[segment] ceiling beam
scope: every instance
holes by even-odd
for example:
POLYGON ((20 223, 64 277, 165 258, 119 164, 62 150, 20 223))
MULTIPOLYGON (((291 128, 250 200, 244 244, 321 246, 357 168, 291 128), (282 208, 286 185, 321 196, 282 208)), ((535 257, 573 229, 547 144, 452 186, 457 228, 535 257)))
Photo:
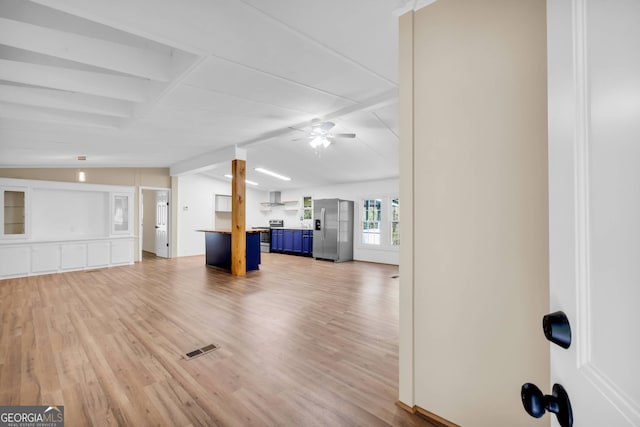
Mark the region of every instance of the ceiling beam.
POLYGON ((144 78, 165 82, 170 80, 171 57, 160 53, 84 36, 52 29, 0 17, 0 43, 9 46, 51 56, 125 73, 144 78))
POLYGON ((113 117, 109 117, 84 113, 72 112, 68 112, 57 110, 51 110, 43 108, 30 107, 0 102, 0 117, 40 122, 47 122, 71 124, 75 125, 108 128, 118 128, 120 124, 120 119, 113 117))
POLYGON ((230 146, 181 161, 170 166, 170 176, 176 176, 197 173, 216 168, 233 160, 247 160, 247 150, 234 146, 230 146))
POLYGON ((104 115, 120 117, 131 117, 133 113, 133 103, 126 101, 56 90, 22 86, 17 86, 0 84, 0 102, 55 109, 104 115))
MULTIPOLYGON (((394 88, 357 103, 348 106, 325 115, 319 118, 323 120, 327 120, 338 119, 349 114, 360 111, 371 111, 397 102, 398 98, 398 90, 394 88)), ((310 122, 305 122, 293 124, 289 127, 268 132, 237 144, 240 147, 245 148, 268 141, 270 139, 289 134, 292 132, 291 128, 303 128, 309 126, 310 122)))
POLYGON ((137 78, 69 69, 58 67, 0 59, 0 80, 15 82, 100 96, 137 102, 147 102, 149 95, 149 81, 137 78))

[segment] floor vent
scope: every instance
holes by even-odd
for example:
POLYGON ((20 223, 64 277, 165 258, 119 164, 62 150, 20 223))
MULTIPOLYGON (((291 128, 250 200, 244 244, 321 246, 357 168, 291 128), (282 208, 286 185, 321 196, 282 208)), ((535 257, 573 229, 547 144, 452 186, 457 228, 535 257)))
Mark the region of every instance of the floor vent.
POLYGON ((184 359, 189 360, 200 356, 210 352, 218 349, 219 347, 214 344, 210 344, 205 346, 191 351, 184 354, 183 357, 184 359))

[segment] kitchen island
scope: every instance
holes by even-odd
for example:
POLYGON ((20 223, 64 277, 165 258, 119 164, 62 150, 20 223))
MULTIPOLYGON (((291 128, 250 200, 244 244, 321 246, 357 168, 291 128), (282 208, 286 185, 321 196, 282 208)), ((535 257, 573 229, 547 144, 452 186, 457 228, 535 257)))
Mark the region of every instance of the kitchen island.
MULTIPOLYGON (((205 233, 206 257, 206 264, 218 268, 231 271, 231 230, 196 230, 205 233)), ((261 229, 246 230, 246 271, 251 271, 258 270, 261 262, 260 247, 260 232, 270 231, 261 229)))

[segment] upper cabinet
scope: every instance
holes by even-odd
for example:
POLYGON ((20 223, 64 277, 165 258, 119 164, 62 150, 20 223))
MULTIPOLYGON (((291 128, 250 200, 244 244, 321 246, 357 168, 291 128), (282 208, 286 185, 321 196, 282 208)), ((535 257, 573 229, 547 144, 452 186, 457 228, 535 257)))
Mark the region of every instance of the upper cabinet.
POLYGON ((28 228, 27 213, 28 205, 27 201, 28 195, 27 187, 10 187, 0 186, 0 203, 3 207, 0 218, 0 222, 2 225, 0 232, 0 237, 5 238, 26 238, 28 234, 28 228))
POLYGON ((231 212, 232 210, 232 197, 233 196, 216 194, 215 197, 215 211, 218 212, 231 212))
POLYGON ((111 202, 111 234, 117 235, 126 234, 132 234, 133 212, 133 208, 132 204, 133 200, 133 193, 112 193, 111 202))

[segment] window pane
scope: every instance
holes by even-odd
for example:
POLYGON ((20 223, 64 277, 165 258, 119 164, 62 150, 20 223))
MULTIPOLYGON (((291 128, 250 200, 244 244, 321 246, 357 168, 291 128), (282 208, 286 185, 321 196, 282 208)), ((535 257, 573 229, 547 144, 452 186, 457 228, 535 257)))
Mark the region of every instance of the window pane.
POLYGON ((368 199, 363 201, 361 228, 362 232, 362 244, 380 245, 380 230, 381 208, 382 203, 380 199, 368 199))
POLYGON ((306 208, 311 208, 312 206, 312 197, 310 196, 307 196, 303 197, 303 207, 306 208))
POLYGON ((392 216, 391 220, 394 221, 399 221, 399 200, 398 198, 394 198, 391 202, 392 202, 392 216))
POLYGON ((391 200, 391 205, 392 210, 391 215, 391 245, 400 245, 400 238, 399 215, 399 198, 395 198, 391 200))
POLYGON ((391 239, 391 244, 394 245, 399 245, 400 243, 400 229, 399 222, 392 222, 391 229, 391 234, 392 232, 391 239))
POLYGON ((305 220, 309 220, 313 218, 312 196, 306 196, 304 197, 303 198, 303 219, 305 220))

